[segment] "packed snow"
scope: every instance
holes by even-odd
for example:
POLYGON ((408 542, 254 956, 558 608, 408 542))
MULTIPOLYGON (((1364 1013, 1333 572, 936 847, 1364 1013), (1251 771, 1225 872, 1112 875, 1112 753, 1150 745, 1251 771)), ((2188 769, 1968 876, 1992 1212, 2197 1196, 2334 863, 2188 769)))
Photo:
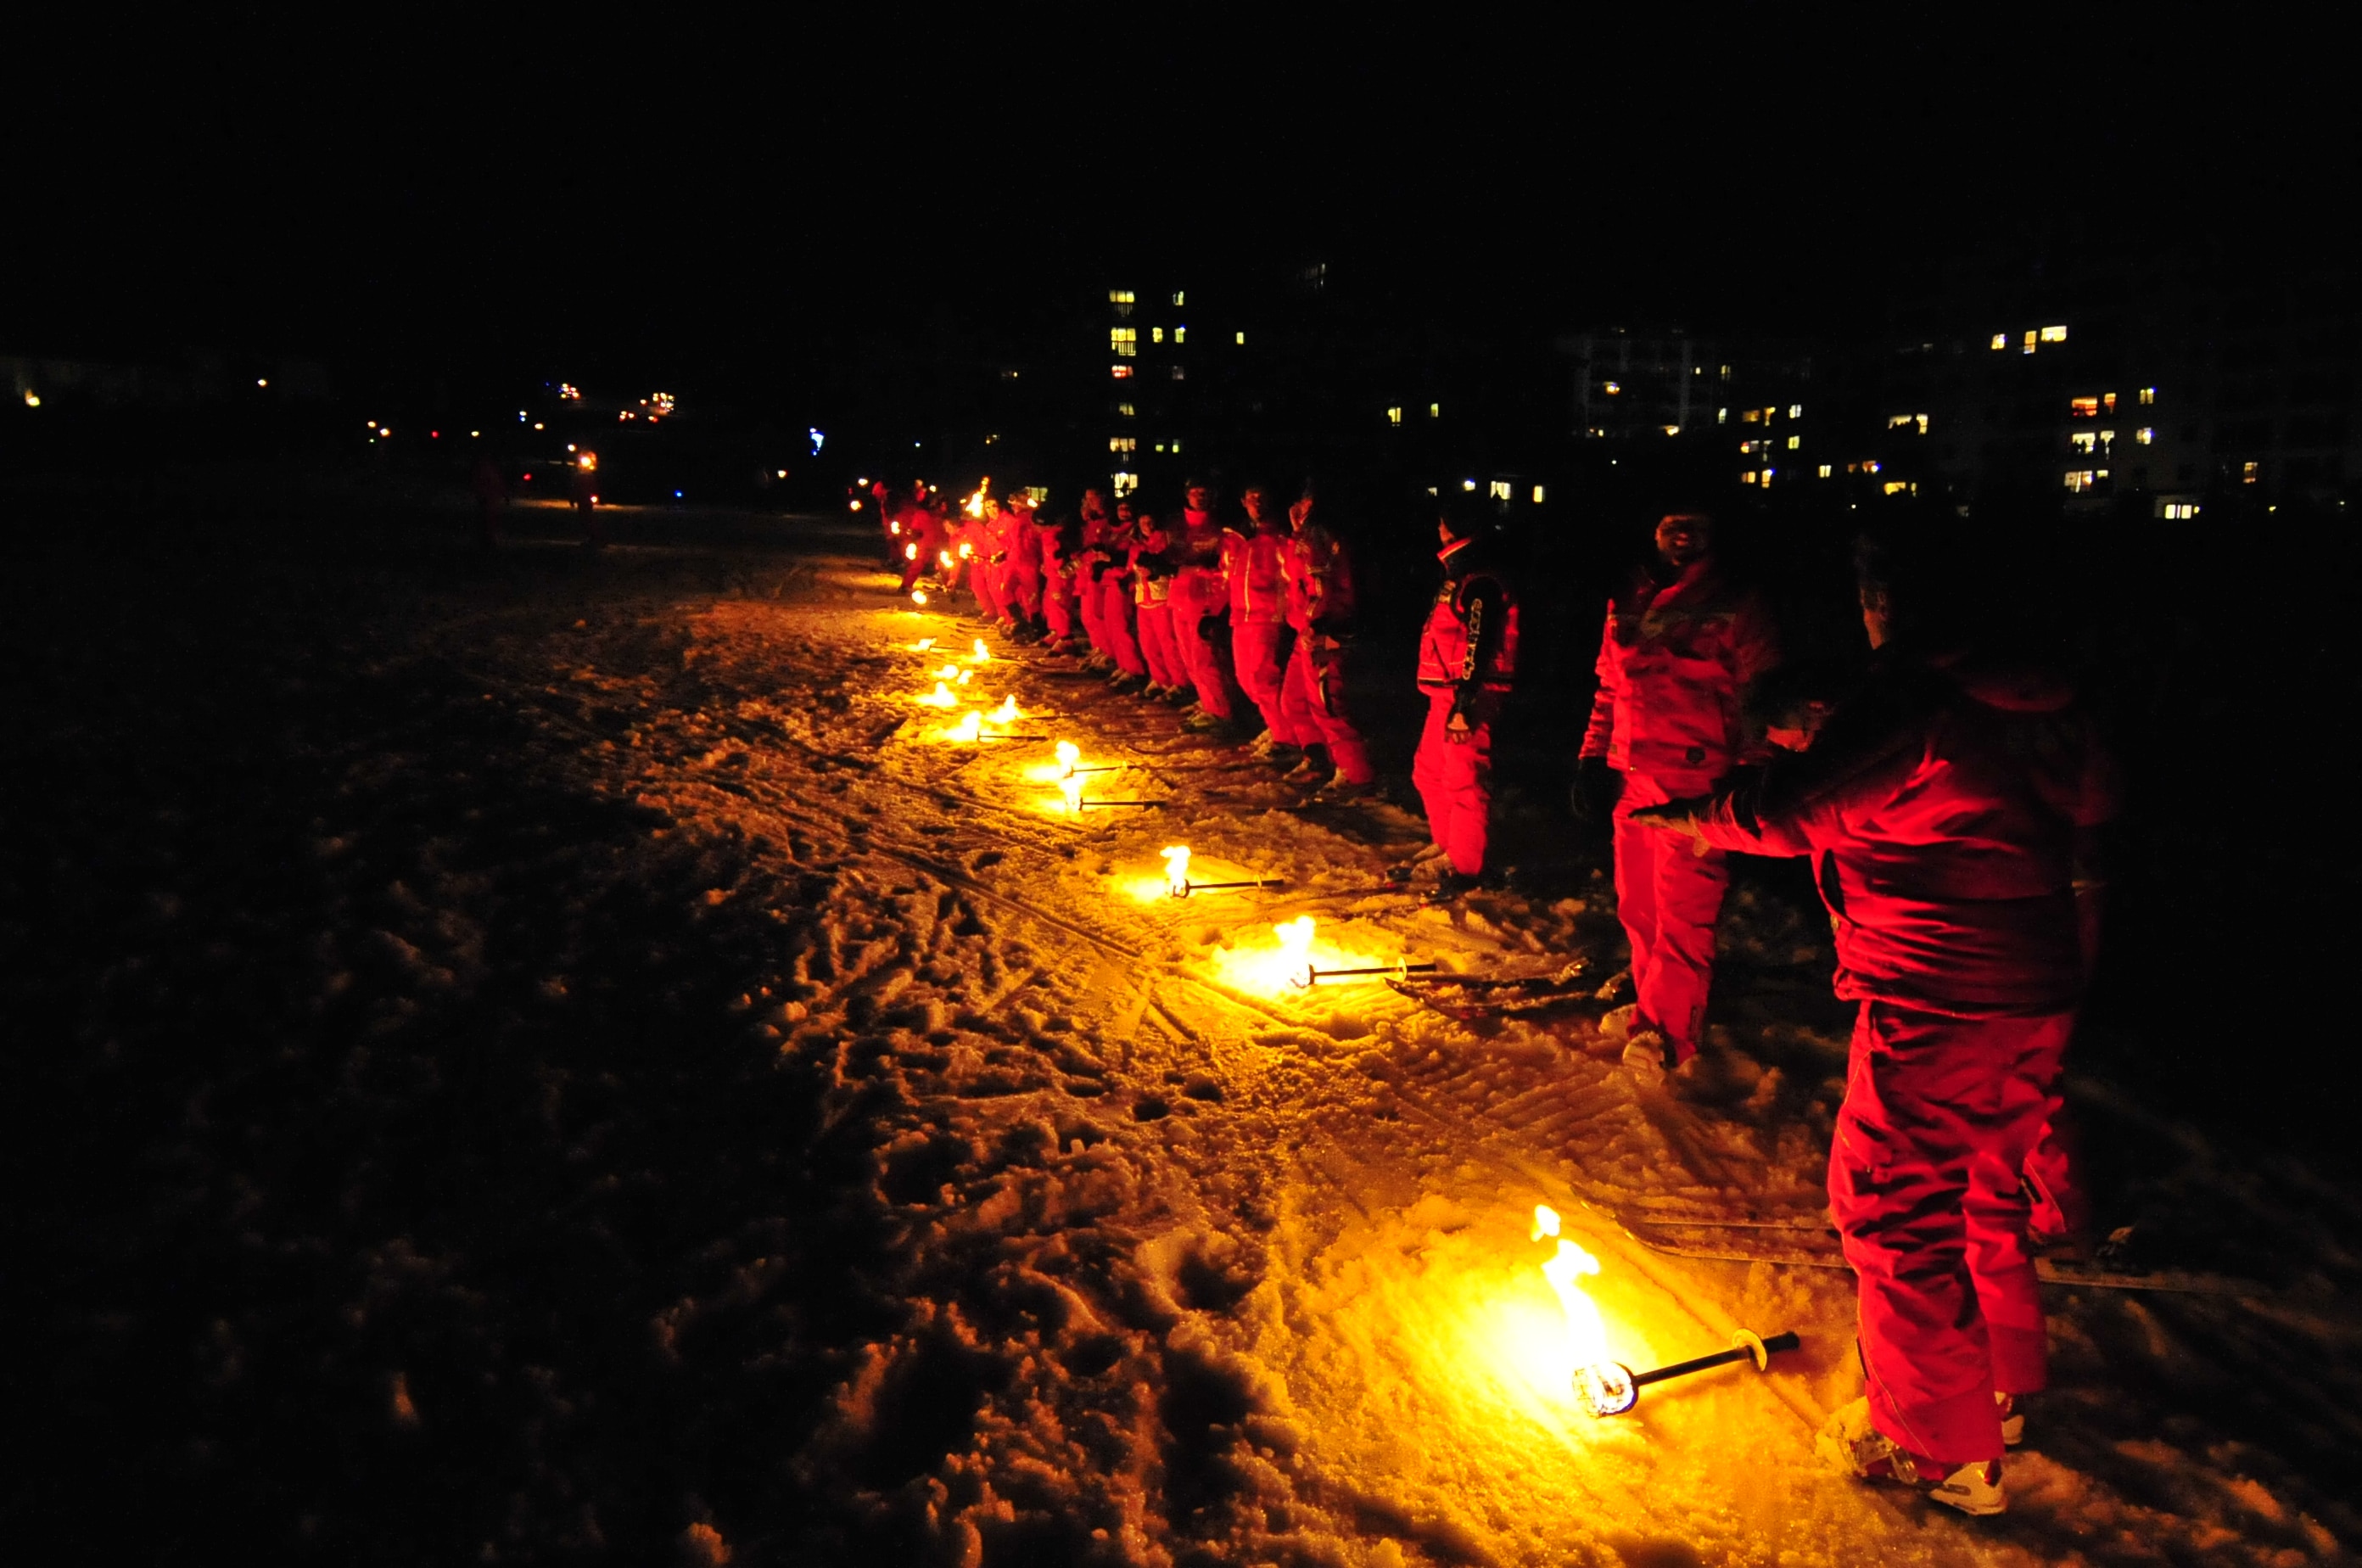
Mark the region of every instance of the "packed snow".
POLYGON ((1618 964, 1609 883, 1577 870, 1434 911, 1385 877, 1423 839, 1405 809, 1307 812, 1270 771, 965 620, 898 602, 860 535, 812 522, 624 515, 603 554, 527 536, 488 566, 392 527, 321 555, 299 533, 197 558, 71 559, 11 610, 41 767, 10 787, 18 992, 65 1008, 58 1032, 18 1039, 17 1088, 55 1114, 23 1229, 54 1281, 24 1326, 78 1444, 66 1487, 94 1542, 117 1527, 194 1557, 209 1540, 329 1561, 1032 1563, 2290 1563, 2348 1561, 2362 1450, 2362 1201, 2301 1164, 2229 1151, 2108 1084, 2078 1087, 2093 1132, 2157 1147, 2143 1192, 2249 1244, 2194 1262, 2267 1284, 2250 1297, 2047 1286, 2057 1381, 2007 1469, 2011 1512, 1973 1521, 1822 1471, 1810 1436, 1860 1389, 1844 1270, 1677 1256, 1636 1239, 1647 1223, 1814 1223, 1847 1040, 1817 914, 1767 880, 1735 887, 1706 1072, 1694 1087, 1637 1090, 1584 1012, 1462 1021, 1367 977, 1291 986, 1276 926, 1310 915, 1315 964, 1529 976, 1618 964), (1631 1415, 1597 1419, 1577 1404, 1537 1204, 1602 1264, 1585 1280, 1616 1359, 1642 1368, 1793 1328, 1799 1352, 1648 1389, 1631 1415), (1164 897, 1165 848, 1179 845, 1197 880, 1276 878, 1280 886, 1164 897), (1056 740, 1090 767, 1076 811, 1057 783, 1056 740), (946 739, 966 711, 1015 739, 946 739))

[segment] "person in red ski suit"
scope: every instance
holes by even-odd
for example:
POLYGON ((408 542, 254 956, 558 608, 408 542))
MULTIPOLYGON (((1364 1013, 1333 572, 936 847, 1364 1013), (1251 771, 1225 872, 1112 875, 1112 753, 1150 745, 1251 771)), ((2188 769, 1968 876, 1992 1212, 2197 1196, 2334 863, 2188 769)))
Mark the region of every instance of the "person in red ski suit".
POLYGON ((2047 1386, 2046 1342, 2021 1173, 2059 1104, 2059 1070, 2088 970, 2080 894, 2097 827, 2114 813, 2114 770, 2068 685, 2046 672, 1965 655, 1920 652, 1935 641, 1892 640, 1893 597, 1874 575, 1864 581, 1865 621, 1875 652, 1868 679, 1837 706, 1810 744, 1710 799, 1646 808, 1645 819, 1725 850, 1810 857, 1837 937, 1837 993, 1860 1004, 1828 1171, 1831 1212, 1858 1279, 1860 1346, 1869 1393, 1823 1433, 1822 1452, 1849 1472, 1923 1485, 1944 1503, 1974 1513, 2000 1512, 2003 1424, 2017 1397, 2047 1386))
POLYGON ((1285 711, 1282 697, 1288 648, 1285 567, 1288 540, 1284 517, 1259 483, 1242 490, 1241 502, 1250 527, 1223 530, 1223 574, 1228 585, 1232 658, 1239 683, 1264 719, 1264 732, 1257 742, 1257 756, 1292 767, 1301 756, 1302 743, 1285 711))
POLYGON ((1598 685, 1578 767, 1595 773, 1606 767, 1624 776, 1613 819, 1614 867, 1619 918, 1627 934, 1635 999, 1628 1011, 1610 1015, 1611 1033, 1621 1023, 1635 1070, 1651 1078, 1694 1057, 1703 1031, 1712 977, 1716 924, 1729 874, 1720 850, 1696 854, 1690 841, 1632 820, 1637 810, 1712 791, 1745 756, 1743 692, 1778 659, 1771 616, 1758 595, 1732 585, 1717 569, 1710 516, 1678 512, 1657 523, 1655 568, 1609 603, 1595 667, 1598 685))
POLYGON ((1018 491, 1008 499, 996 528, 997 547, 1003 556, 1002 598, 1005 615, 1004 628, 1016 641, 1032 642, 1039 639, 1042 624, 1043 575, 1039 553, 1039 536, 1031 524, 1036 511, 1030 494, 1018 491))
POLYGON ((896 511, 888 525, 901 573, 900 591, 907 596, 920 579, 933 574, 940 568, 936 553, 942 547, 941 521, 930 505, 925 482, 916 481, 911 495, 896 511))
POLYGON ((1088 649, 1084 668, 1100 671, 1113 669, 1111 652, 1102 625, 1103 594, 1100 578, 1108 563, 1107 545, 1111 523, 1102 491, 1095 488, 1086 490, 1080 506, 1073 569, 1070 580, 1074 606, 1088 649))
POLYGON ((1074 652, 1078 624, 1075 582, 1081 526, 1075 519, 1036 512, 1031 514, 1034 558, 1039 566, 1041 612, 1045 638, 1054 653, 1074 652))
POLYGON ((1184 514, 1172 547, 1176 564, 1170 596, 1171 634, 1187 681, 1194 688, 1199 712, 1187 722, 1189 729, 1226 735, 1235 728, 1234 678, 1230 668, 1229 638, 1220 623, 1229 610, 1229 591, 1222 561, 1223 529, 1216 518, 1210 488, 1194 481, 1186 488, 1184 514))
POLYGON ((1148 682, 1152 675, 1137 632, 1139 583, 1134 560, 1141 547, 1140 519, 1130 498, 1119 498, 1104 545, 1107 561, 1100 573, 1100 629, 1106 640, 1106 651, 1115 668, 1109 684, 1118 690, 1130 690, 1148 682))
POLYGON ((1137 541, 1131 551, 1138 650, 1148 672, 1150 694, 1162 700, 1175 699, 1187 688, 1188 676, 1175 641, 1170 599, 1175 569, 1171 532, 1143 511, 1137 519, 1137 541))
POLYGON ((1286 619, 1296 636, 1280 697, 1297 744, 1308 753, 1294 779, 1311 783, 1324 775, 1313 749, 1325 746, 1336 771, 1330 782, 1332 794, 1367 790, 1375 778, 1364 741, 1350 721, 1345 705, 1343 648, 1355 609, 1351 561, 1342 541, 1316 518, 1316 500, 1309 485, 1288 513, 1293 531, 1283 561, 1287 600, 1286 619))
POLYGON ((1490 521, 1482 510, 1455 497, 1438 520, 1442 577, 1420 635, 1417 680, 1429 705, 1414 761, 1413 780, 1424 805, 1434 844, 1448 856, 1451 868, 1437 887, 1438 899, 1453 898, 1473 887, 1485 867, 1489 826, 1491 727, 1513 685, 1518 636, 1518 604, 1485 537, 1490 521))

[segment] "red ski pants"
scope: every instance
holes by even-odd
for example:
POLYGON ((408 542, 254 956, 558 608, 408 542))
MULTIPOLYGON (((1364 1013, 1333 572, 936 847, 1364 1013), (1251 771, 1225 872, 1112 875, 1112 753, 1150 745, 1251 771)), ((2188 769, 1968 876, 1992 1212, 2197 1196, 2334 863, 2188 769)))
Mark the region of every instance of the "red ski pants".
POLYGON ((1447 723, 1457 698, 1453 689, 1429 690, 1429 710, 1414 760, 1413 778, 1428 818, 1433 842, 1446 852, 1454 870, 1462 876, 1476 877, 1484 868, 1489 829, 1490 724, 1476 724, 1463 741, 1448 739, 1447 723))
POLYGON ((997 622, 1006 619, 999 584, 1001 568, 980 557, 968 562, 969 586, 976 599, 980 615, 986 620, 997 622))
POLYGON ((1062 643, 1072 639, 1076 626, 1076 602, 1072 586, 1062 579, 1044 574, 1041 607, 1049 639, 1062 643))
POLYGON ((1186 666, 1188 679, 1195 688, 1200 710, 1227 723, 1235 716, 1232 694, 1236 683, 1231 670, 1227 641, 1219 644, 1200 632, 1202 616, 1183 623, 1187 614, 1187 609, 1173 615, 1171 625, 1173 640, 1186 666))
MULTIPOLYGON (((1640 774, 1628 774, 1613 819, 1613 845, 1618 914, 1628 937, 1638 1018, 1661 1028, 1683 1062, 1694 1055, 1701 1035, 1712 982, 1716 924, 1728 879, 1727 857, 1718 849, 1698 856, 1688 835, 1631 823, 1629 812, 1675 798, 1661 782, 1640 774)), ((1693 786, 1684 794, 1704 793, 1704 788, 1693 786)))
POLYGON ((1083 628, 1085 638, 1091 648, 1101 653, 1110 652, 1102 624, 1103 585, 1086 571, 1077 571, 1073 587, 1076 610, 1083 628))
POLYGON ((1284 712, 1283 692, 1286 673, 1281 651, 1288 631, 1284 623, 1249 623, 1234 624, 1231 633, 1231 651, 1239 685, 1262 715, 1266 729, 1275 742, 1300 745, 1309 737, 1300 736, 1284 712))
POLYGON ((1110 572, 1101 580, 1100 590, 1100 628, 1105 640, 1100 646, 1123 672, 1133 675, 1150 674, 1134 630, 1137 609, 1132 591, 1133 584, 1128 573, 1110 572))
POLYGON ((1289 661, 1282 693, 1282 704, 1298 745, 1326 743, 1340 777, 1355 785, 1368 784, 1375 778, 1364 742, 1350 721, 1346 711, 1341 649, 1332 646, 1316 652, 1317 634, 1299 634, 1289 661))
POLYGON ((1001 586, 1003 619, 1033 620, 1041 615, 1043 608, 1043 576, 1037 567, 1012 562, 1003 566, 1004 576, 1001 586))
POLYGON ((2045 1330, 2019 1174, 2058 1103, 2058 1080, 2074 1015, 1964 1020, 1875 1000, 1862 1003, 1852 1038, 1846 1097, 1837 1120, 1829 1172, 1831 1211, 1858 1278, 1860 1342, 1873 1424, 1904 1448, 1949 1467, 2000 1457, 2003 1448, 1992 1394, 2034 1392, 2047 1386, 2045 1330))
POLYGON ((1139 650, 1153 684, 1176 690, 1187 684, 1189 677, 1174 641, 1169 602, 1157 601, 1138 602, 1137 636, 1139 650))

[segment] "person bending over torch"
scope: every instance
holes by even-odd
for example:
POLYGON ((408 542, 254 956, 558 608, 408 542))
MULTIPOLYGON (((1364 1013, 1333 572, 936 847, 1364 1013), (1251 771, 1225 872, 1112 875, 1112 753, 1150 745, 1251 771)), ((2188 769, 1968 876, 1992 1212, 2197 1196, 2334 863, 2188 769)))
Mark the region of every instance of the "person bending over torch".
POLYGON ((1819 1434, 1818 1452, 1848 1474, 1912 1485, 1972 1515, 2002 1512, 2001 1455, 2023 1430, 2015 1401, 2047 1385, 2045 1334, 2021 1175, 2059 1106, 2058 1074, 2085 978, 2086 899, 2096 897, 2092 849, 2117 794, 2113 768, 2069 687, 2051 673, 1975 650, 1966 635, 1964 571, 1921 539, 1911 555, 1869 546, 1859 554, 1860 602, 1872 655, 1868 673, 1849 693, 1823 692, 1825 723, 1803 701, 1771 723, 1772 738, 1793 748, 1734 790, 1633 811, 1633 821, 1686 834, 1715 849, 1809 857, 1836 932, 1838 994, 1860 1003, 1827 1176, 1832 1214, 1858 1280, 1860 1351, 1869 1390, 1819 1434))
POLYGON ((1431 895, 1435 902, 1450 901, 1475 887, 1485 869, 1489 827, 1491 726, 1512 687, 1518 642, 1518 605, 1485 537, 1492 523, 1489 506, 1472 495, 1453 494, 1440 510, 1438 521, 1442 577, 1419 638, 1417 680, 1429 705, 1414 761, 1413 778, 1428 817, 1434 845, 1450 863, 1431 895))
POLYGON ((1608 606, 1596 665, 1598 687, 1581 754, 1573 803, 1586 816, 1603 803, 1611 770, 1623 778, 1611 819, 1617 913, 1628 937, 1634 1000, 1602 1020, 1608 1034, 1626 1038, 1625 1063, 1638 1077, 1653 1084, 1693 1060, 1699 1046, 1711 984, 1716 922, 1729 875, 1720 850, 1694 855, 1690 842, 1634 821, 1639 809, 1712 790, 1743 758, 1741 698, 1746 687, 1778 657, 1770 618, 1758 595, 1733 586, 1716 566, 1713 519, 1700 511, 1668 513, 1656 524, 1654 561, 1608 606))

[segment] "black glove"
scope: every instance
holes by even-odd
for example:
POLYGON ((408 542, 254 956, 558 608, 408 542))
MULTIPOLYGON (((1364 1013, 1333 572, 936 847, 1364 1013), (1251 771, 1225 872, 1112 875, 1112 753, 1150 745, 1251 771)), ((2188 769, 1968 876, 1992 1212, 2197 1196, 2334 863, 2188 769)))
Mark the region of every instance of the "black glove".
POLYGON ((1198 625, 1198 635, 1206 642, 1218 645, 1224 640, 1228 626, 1226 613, 1218 613, 1202 616, 1198 625))
POLYGON ((1570 812, 1578 822, 1596 825, 1608 818, 1621 791, 1621 779, 1602 756, 1590 756, 1578 761, 1569 797, 1570 812))
POLYGON ((1461 690, 1453 705, 1451 723, 1447 732, 1449 738, 1464 739, 1467 734, 1496 718, 1506 700, 1506 694, 1478 687, 1467 687, 1461 690))

